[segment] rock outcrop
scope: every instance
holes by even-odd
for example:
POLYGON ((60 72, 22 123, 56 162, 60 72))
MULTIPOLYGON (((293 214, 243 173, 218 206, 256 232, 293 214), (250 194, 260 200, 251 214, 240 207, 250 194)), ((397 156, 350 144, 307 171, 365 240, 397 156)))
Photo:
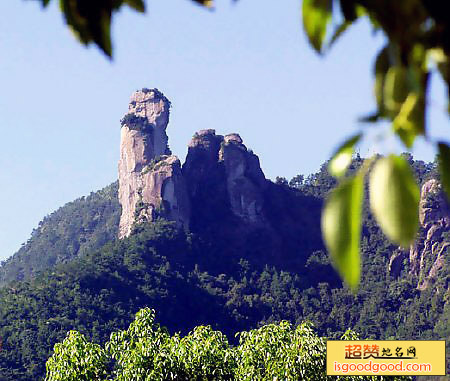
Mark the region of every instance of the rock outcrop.
POLYGON ((183 167, 183 171, 188 187, 188 193, 191 198, 197 198, 202 196, 205 186, 216 186, 216 192, 223 196, 223 189, 219 189, 223 179, 223 169, 219 164, 219 153, 220 145, 223 140, 223 136, 215 134, 215 130, 211 129, 207 129, 195 133, 188 146, 188 153, 183 167))
POLYGON ((405 260, 408 261, 408 255, 409 253, 401 248, 400 248, 392 254, 390 258, 388 266, 388 270, 391 276, 395 277, 393 278, 398 278, 401 274, 401 273, 404 268, 405 260))
POLYGON ((200 131, 196 133, 189 144, 188 154, 183 169, 187 184, 190 197, 196 199, 205 198, 204 191, 209 188, 209 194, 214 193, 216 198, 228 206, 230 211, 234 216, 251 225, 264 225, 266 222, 263 212, 264 199, 263 194, 267 181, 260 167, 259 160, 255 154, 247 149, 239 135, 235 133, 224 136, 216 134, 214 129, 200 131))
POLYGON ((422 290, 428 287, 429 283, 435 280, 439 272, 444 266, 448 258, 450 246, 450 208, 445 194, 441 188, 440 183, 435 179, 431 179, 424 183, 421 190, 421 197, 419 209, 419 219, 421 226, 419 233, 419 237, 411 248, 409 254, 410 272, 418 277, 418 288, 422 290))
POLYGON ((181 172, 180 162, 176 156, 171 156, 166 131, 169 119, 170 102, 162 93, 155 89, 151 90, 144 89, 134 93, 131 98, 127 113, 122 120, 119 167, 119 201, 122 207, 122 211, 119 228, 119 239, 128 236, 131 232, 133 224, 137 221, 153 220, 159 215, 175 221, 180 225, 187 227, 189 222, 189 201, 187 197, 185 184, 181 172))
POLYGON ((220 148, 219 156, 219 160, 223 162, 225 167, 226 183, 232 212, 246 221, 252 223, 264 223, 265 221, 262 211, 264 201, 262 192, 266 185, 266 179, 261 169, 258 157, 246 148, 241 138, 238 134, 230 134, 225 136, 220 148))
POLYGON ((182 167, 176 156, 172 156, 169 148, 166 130, 169 120, 170 101, 156 89, 151 90, 143 89, 132 94, 128 112, 122 120, 119 168, 119 199, 122 209, 119 230, 119 238, 127 237, 131 232, 134 224, 154 220, 159 216, 176 222, 180 226, 195 231, 209 229, 221 230, 226 235, 234 237, 239 236, 246 240, 246 234, 252 234, 256 232, 272 242, 272 246, 281 245, 282 240, 275 231, 280 223, 275 223, 267 216, 266 198, 274 192, 269 191, 270 183, 265 177, 260 165, 258 157, 246 147, 238 134, 219 135, 212 129, 202 130, 194 134, 189 144, 186 161, 182 167))
POLYGON ((188 228, 190 212, 190 206, 185 184, 181 171, 181 164, 178 158, 173 155, 168 156, 163 156, 157 161, 155 161, 144 167, 141 173, 141 185, 138 189, 138 200, 135 207, 134 216, 134 221, 139 223, 147 221, 151 221, 160 216, 172 221, 176 221, 179 225, 188 228))

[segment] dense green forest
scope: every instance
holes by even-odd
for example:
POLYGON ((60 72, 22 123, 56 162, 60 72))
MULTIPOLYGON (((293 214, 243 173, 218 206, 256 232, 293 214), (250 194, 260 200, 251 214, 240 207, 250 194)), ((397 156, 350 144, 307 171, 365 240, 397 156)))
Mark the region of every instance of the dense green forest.
POLYGON ((26 279, 40 271, 59 263, 68 261, 93 249, 97 249, 116 238, 120 214, 120 205, 117 198, 118 181, 86 197, 82 197, 67 204, 43 219, 32 233, 30 238, 19 250, 15 255, 3 262, 0 268, 0 286, 14 280, 26 279))
MULTIPOLYGON (((157 321, 172 333, 186 334, 196 326, 207 325, 224 333, 231 344, 238 344, 234 333, 285 320, 295 325, 309 320, 320 335, 338 339, 350 327, 363 338, 394 338, 403 339, 450 338, 450 305, 448 295, 450 268, 447 255, 438 277, 423 290, 418 289, 420 275, 412 273, 406 256, 400 256, 400 264, 393 269, 391 259, 400 249, 387 241, 366 207, 362 241, 363 277, 359 291, 354 295, 343 285, 330 263, 320 238, 319 219, 323 199, 335 183, 324 164, 319 172, 304 178, 298 175, 290 181, 280 178, 268 188, 270 217, 278 227, 279 241, 268 242, 268 233, 263 231, 246 232, 244 237, 239 237, 236 229, 229 228, 231 217, 223 210, 214 211, 216 218, 206 213, 210 205, 196 205, 199 211, 194 229, 189 232, 177 229, 173 223, 163 220, 135 226, 135 231, 130 237, 119 241, 114 239, 117 232, 118 208, 115 183, 101 191, 67 205, 44 220, 26 245, 1 268, 4 281, 17 278, 0 289, 0 312, 2 347, 0 354, 0 380, 37 380, 45 375, 45 362, 50 357, 54 344, 63 340, 69 330, 75 329, 97 344, 103 344, 109 340, 111 332, 127 328, 140 308, 149 307, 157 310, 157 321), (16 271, 20 263, 25 272, 16 271), (24 253, 34 256, 30 261, 24 253), (278 250, 278 258, 272 254, 278 250)), ((420 184, 435 174, 435 165, 413 160, 409 156, 420 184)), ((352 165, 356 169, 362 162, 358 156, 352 165)), ((448 232, 443 232, 445 240, 449 241, 448 232)))

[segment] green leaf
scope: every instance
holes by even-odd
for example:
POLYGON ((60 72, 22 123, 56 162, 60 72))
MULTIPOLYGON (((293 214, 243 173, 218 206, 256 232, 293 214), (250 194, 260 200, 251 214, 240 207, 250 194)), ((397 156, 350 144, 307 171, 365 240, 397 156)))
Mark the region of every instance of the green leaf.
POLYGON ((418 93, 411 92, 403 103, 399 112, 393 122, 393 129, 408 148, 411 148, 417 135, 423 134, 425 129, 425 103, 422 97, 418 93))
POLYGON ((344 175, 346 171, 352 160, 352 156, 354 151, 354 147, 360 139, 362 135, 360 132, 359 134, 355 135, 348 139, 341 145, 333 156, 328 166, 329 171, 332 175, 336 177, 340 177, 344 175))
POLYGON ((340 0, 340 7, 343 15, 346 21, 352 22, 356 20, 358 16, 357 12, 357 8, 356 1, 354 0, 340 0))
POLYGON ((397 65, 389 68, 387 72, 384 84, 383 91, 384 108, 393 119, 399 112, 409 93, 408 76, 407 67, 397 65))
MULTIPOLYGON (((435 60, 437 64, 437 67, 443 79, 447 84, 447 85, 450 84, 450 54, 449 54, 448 58, 442 50, 439 53, 434 55, 435 60)), ((448 100, 450 101, 450 86, 448 86, 447 89, 448 100)), ((449 101, 448 110, 447 110, 450 114, 450 103, 449 101)))
POLYGON ((193 0, 193 1, 202 5, 208 8, 213 8, 214 6, 214 1, 212 0, 193 0))
POLYGON ((382 101, 384 110, 389 117, 393 120, 393 130, 408 148, 412 147, 416 136, 425 134, 425 99, 428 76, 427 72, 418 67, 408 67, 397 65, 389 68, 384 83, 382 96, 378 95, 378 101, 382 101))
POLYGON ((379 115, 384 113, 384 90, 386 75, 390 67, 389 53, 387 45, 379 53, 376 59, 375 64, 375 86, 374 90, 377 103, 379 111, 378 110, 379 115))
POLYGON ((441 181, 448 198, 450 201, 450 149, 449 145, 443 142, 438 142, 439 156, 439 168, 441 177, 441 181))
POLYGON ((128 4, 129 6, 139 12, 145 12, 145 4, 143 0, 124 0, 124 3, 128 4))
POLYGON ((377 161, 371 173, 370 180, 370 206, 380 226, 387 236, 393 241, 405 247, 409 246, 414 240, 418 227, 418 210, 420 195, 419 190, 408 162, 402 157, 394 155, 390 155, 377 161))
POLYGON ((359 118, 358 121, 358 122, 363 123, 374 123, 376 122, 382 117, 379 112, 376 112, 359 118))
POLYGON ((437 65, 438 69, 446 83, 447 83, 447 111, 450 115, 450 65, 450 59, 445 62, 438 63, 437 65))
POLYGON ((328 24, 331 20, 332 12, 332 0, 304 0, 302 10, 303 26, 310 43, 319 54, 326 34, 328 24))
POLYGON ((352 22, 346 21, 344 22, 336 28, 328 44, 328 49, 329 49, 348 28, 351 24, 352 26, 352 22))
POLYGON ((112 52, 111 33, 110 35, 111 27, 111 13, 105 10, 101 13, 100 20, 100 30, 98 33, 94 33, 93 39, 108 57, 112 57, 112 52))
POLYGON ((324 240, 335 266, 340 274, 346 282, 353 290, 357 289, 360 279, 360 274, 361 268, 359 247, 361 231, 361 218, 363 194, 363 174, 361 173, 356 176, 343 182, 331 192, 323 210, 321 223, 324 240))
POLYGON ((118 3, 100 1, 82 0, 60 0, 61 8, 65 16, 67 24, 70 26, 79 40, 86 45, 93 42, 102 49, 105 54, 110 58, 112 54, 112 48, 110 30, 111 17, 114 4, 114 9, 118 9, 123 4, 122 0, 118 3))

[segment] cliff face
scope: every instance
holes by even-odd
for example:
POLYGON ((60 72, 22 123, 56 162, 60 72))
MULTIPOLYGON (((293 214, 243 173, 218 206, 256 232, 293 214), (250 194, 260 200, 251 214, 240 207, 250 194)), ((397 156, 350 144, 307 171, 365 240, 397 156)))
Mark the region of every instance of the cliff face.
POLYGON ((226 205, 232 215, 253 226, 264 225, 266 221, 262 211, 264 202, 263 194, 267 185, 267 181, 260 167, 258 157, 246 148, 239 134, 216 135, 215 130, 210 129, 200 131, 196 133, 189 144, 189 150, 183 170, 188 186, 188 191, 191 198, 198 201, 197 205, 207 197, 204 193, 208 188, 209 194, 215 193, 216 204, 221 200, 222 204, 226 205))
POLYGON ((231 134, 225 136, 220 148, 219 159, 224 162, 227 188, 232 212, 246 221, 252 223, 265 223, 265 219, 262 212, 264 202, 262 193, 266 186, 266 179, 261 169, 258 157, 251 152, 246 148, 238 134, 231 134))
MULTIPOLYGON (((171 156, 166 131, 169 120, 170 101, 158 90, 144 90, 136 92, 132 95, 128 110, 122 121, 119 168, 119 199, 122 209, 119 231, 119 239, 129 235, 135 222, 153 221, 158 215, 174 221, 185 228, 189 228, 191 215, 191 204, 195 204, 197 220, 207 220, 211 210, 222 210, 224 217, 234 216, 250 226, 264 226, 267 222, 263 213, 264 199, 263 195, 267 182, 260 166, 258 157, 246 148, 239 134, 216 135, 215 130, 203 130, 196 133, 190 143, 187 158, 182 171, 180 162, 176 156, 171 156)), ((215 212, 214 218, 222 217, 215 212)))
POLYGON ((194 135, 188 146, 188 153, 183 168, 183 173, 187 182, 189 197, 194 199, 199 198, 203 198, 203 194, 205 187, 214 186, 216 197, 226 200, 225 189, 222 187, 224 178, 223 167, 219 165, 218 155, 221 143, 224 138, 220 135, 216 135, 213 129, 207 130, 202 130, 194 134, 194 135))
POLYGON ((438 290, 443 291, 449 287, 447 278, 450 274, 447 274, 450 268, 450 208, 445 194, 439 182, 435 179, 430 179, 423 184, 421 191, 421 195, 419 207, 419 219, 420 225, 417 237, 414 244, 410 247, 409 251, 399 248, 391 255, 388 269, 391 275, 397 279, 405 268, 409 268, 409 274, 413 276, 417 282, 417 289, 424 290, 432 285, 438 290))
POLYGON ((450 209, 446 197, 438 181, 434 179, 430 179, 422 186, 419 210, 419 218, 421 226, 419 234, 420 236, 410 250, 409 256, 410 268, 410 272, 419 277, 418 288, 422 290, 428 287, 430 283, 434 281, 441 269, 445 268, 446 260, 448 265, 448 259, 450 244, 450 209))
POLYGON ((127 114, 122 118, 119 169, 119 201, 122 207, 119 229, 119 239, 129 235, 135 221, 152 220, 160 215, 187 227, 189 215, 189 204, 178 158, 170 155, 166 130, 169 120, 170 103, 166 97, 156 89, 152 90, 144 89, 134 93, 131 98, 127 114))
POLYGON ((137 192, 138 196, 134 212, 133 220, 139 223, 147 221, 151 221, 160 216, 172 221, 176 221, 180 225, 187 228, 189 223, 190 207, 185 184, 184 179, 181 173, 181 165, 179 159, 175 156, 162 156, 159 160, 144 167, 140 176, 141 182, 137 192))

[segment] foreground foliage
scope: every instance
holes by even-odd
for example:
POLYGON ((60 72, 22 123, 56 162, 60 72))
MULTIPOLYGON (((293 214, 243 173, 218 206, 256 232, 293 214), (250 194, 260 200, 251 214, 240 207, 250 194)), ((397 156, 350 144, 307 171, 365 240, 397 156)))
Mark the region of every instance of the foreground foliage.
MULTIPOLYGON (((441 77, 450 91, 450 26, 444 2, 424 0, 398 1, 381 0, 303 0, 303 26, 311 46, 319 53, 325 53, 351 24, 363 18, 370 22, 374 31, 383 33, 386 38, 386 45, 379 51, 374 64, 376 111, 362 120, 366 122, 389 121, 392 125, 392 132, 402 143, 406 149, 411 149, 417 137, 424 136, 439 154, 440 171, 443 186, 450 198, 450 148, 447 142, 433 140, 426 123, 429 106, 428 89, 432 73, 441 77), (336 28, 331 31, 333 22, 336 28)), ((367 174, 368 166, 375 160, 374 168, 370 176, 370 205, 379 224, 387 236, 394 242, 406 247, 413 243, 418 227, 419 190, 408 163, 403 157, 392 154, 385 158, 372 158, 353 176, 344 177, 356 145, 368 134, 363 131, 345 141, 335 154, 330 164, 330 170, 337 178, 341 178, 340 183, 330 197, 323 212, 322 223, 324 239, 340 273, 349 286, 356 290, 359 284, 360 239, 361 221, 362 180, 367 174), (343 244, 341 236, 350 237, 348 244, 343 244), (345 222, 337 232, 335 226, 341 220, 345 222)), ((447 112, 450 112, 450 100, 447 95, 447 112)))
MULTIPOLYGON (((55 345, 54 352, 47 362, 47 373, 45 381, 78 381, 115 380, 119 381, 140 380, 237 380, 247 381, 258 380, 264 381, 281 380, 326 380, 326 349, 325 340, 316 334, 309 323, 304 323, 296 327, 285 321, 275 324, 270 324, 251 331, 238 333, 239 345, 235 347, 230 346, 226 337, 222 332, 212 330, 211 326, 199 326, 182 338, 179 334, 171 336, 165 329, 154 323, 155 313, 152 309, 146 308, 139 311, 127 330, 112 333, 110 340, 104 347, 91 343, 81 334, 76 331, 70 331, 63 342, 55 345)), ((383 377, 350 377, 346 380, 382 380, 383 377)), ((355 333, 348 330, 342 339, 355 338, 355 333)), ((392 377, 391 380, 409 380, 409 377, 392 377)))

